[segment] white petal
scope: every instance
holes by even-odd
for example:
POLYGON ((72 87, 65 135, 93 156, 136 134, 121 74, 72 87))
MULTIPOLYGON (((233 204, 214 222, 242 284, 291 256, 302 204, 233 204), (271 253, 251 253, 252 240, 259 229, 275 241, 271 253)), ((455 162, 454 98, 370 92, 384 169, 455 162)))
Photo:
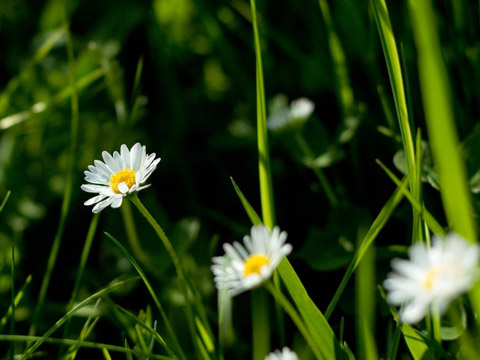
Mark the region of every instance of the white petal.
POLYGON ((131 168, 131 161, 130 152, 125 144, 124 143, 121 147, 120 151, 123 162, 126 168, 131 168))
POLYGON ((91 198, 85 202, 84 201, 84 205, 89 206, 94 204, 106 198, 106 196, 104 195, 98 195, 92 198, 91 198))
POLYGON ((138 143, 137 143, 130 149, 131 165, 133 170, 138 171, 140 170, 141 160, 141 145, 138 143))
POLYGON ((105 188, 105 186, 89 184, 82 184, 81 187, 82 190, 86 192, 93 193, 98 193, 102 192, 105 188))
POLYGON ((118 189, 122 194, 126 194, 129 190, 128 186, 123 182, 122 182, 118 184, 118 189))
POLYGON ((92 210, 93 213, 97 213, 101 211, 111 204, 114 198, 112 197, 110 197, 96 204, 92 210))
POLYGON ((112 174, 122 170, 117 164, 109 153, 105 151, 103 151, 102 154, 103 160, 104 158, 105 163, 108 167, 111 170, 112 174))
POLYGON ((121 206, 123 198, 123 196, 118 196, 114 198, 111 205, 112 208, 119 208, 121 206))

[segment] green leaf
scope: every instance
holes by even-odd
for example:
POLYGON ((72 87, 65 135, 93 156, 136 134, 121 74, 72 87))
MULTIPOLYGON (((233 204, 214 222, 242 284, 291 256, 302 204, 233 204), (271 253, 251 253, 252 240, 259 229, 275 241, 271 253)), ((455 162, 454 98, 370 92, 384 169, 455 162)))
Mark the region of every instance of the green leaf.
POLYGON ((232 184, 233 185, 238 197, 241 201, 244 208, 253 225, 263 225, 262 221, 258 215, 245 197, 237 185, 232 177, 230 177, 232 184))

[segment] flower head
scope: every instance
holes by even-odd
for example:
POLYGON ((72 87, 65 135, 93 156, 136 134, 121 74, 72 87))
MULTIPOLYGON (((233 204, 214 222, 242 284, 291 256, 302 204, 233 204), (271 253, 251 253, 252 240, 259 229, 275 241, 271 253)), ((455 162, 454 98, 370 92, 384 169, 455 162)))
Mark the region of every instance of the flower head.
POLYGON ((266 226, 253 226, 251 230, 251 235, 244 237, 243 241, 244 245, 234 241, 233 245, 226 243, 223 247, 225 251, 225 255, 213 258, 212 270, 217 288, 228 288, 230 296, 234 296, 240 293, 254 288, 258 286, 269 278, 282 259, 292 251, 292 245, 284 243, 287 237, 286 232, 280 232, 279 228, 275 227, 271 233, 266 226))
POLYGON ((388 290, 387 301, 392 305, 404 305, 400 311, 400 320, 407 323, 415 323, 421 320, 431 308, 436 309, 441 314, 445 312, 451 301, 469 290, 476 279, 476 273, 480 252, 479 246, 470 244, 458 234, 450 233, 444 238, 434 237, 432 247, 428 248, 423 244, 418 243, 411 246, 409 250, 410 260, 392 259, 392 268, 396 271, 389 274, 383 285, 388 290))
POLYGON ((267 125, 270 130, 279 132, 282 131, 299 127, 305 123, 314 111, 315 105, 313 102, 306 98, 300 98, 292 101, 289 107, 287 98, 283 95, 278 95, 273 100, 270 106, 270 115, 267 120, 267 125))
POLYGON ((265 357, 265 360, 299 360, 299 359, 296 353, 291 350, 287 347, 284 347, 280 353, 280 350, 276 350, 265 357))
POLYGON ((123 197, 146 188, 151 185, 143 185, 155 169, 161 158, 155 159, 155 153, 146 155, 146 147, 137 143, 129 150, 126 145, 122 145, 119 154, 116 150, 112 155, 105 151, 102 154, 104 162, 95 160, 93 165, 88 166, 89 171, 85 171, 85 180, 90 183, 81 185, 81 189, 87 192, 99 194, 84 203, 87 206, 95 204, 92 211, 97 214, 109 205, 113 208, 117 208, 121 206, 123 197))

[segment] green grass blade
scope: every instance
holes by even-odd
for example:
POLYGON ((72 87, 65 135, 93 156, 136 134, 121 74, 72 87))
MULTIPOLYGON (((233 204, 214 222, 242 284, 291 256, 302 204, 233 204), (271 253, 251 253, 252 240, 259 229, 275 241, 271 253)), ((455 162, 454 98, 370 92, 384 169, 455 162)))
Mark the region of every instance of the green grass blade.
POLYGON ((406 187, 407 179, 405 178, 399 187, 394 192, 382 209, 372 224, 350 264, 340 284, 325 313, 326 319, 329 319, 350 278, 370 246, 390 218, 393 212, 404 196, 402 190, 406 187))
POLYGON ((44 343, 60 344, 68 346, 75 345, 85 348, 98 349, 104 354, 109 351, 121 353, 129 353, 138 356, 143 357, 148 356, 153 359, 164 360, 174 360, 174 358, 169 357, 160 355, 152 354, 147 354, 140 350, 136 349, 126 349, 125 347, 101 343, 83 341, 79 341, 71 339, 51 338, 45 338, 38 336, 12 335, 0 335, 0 341, 21 341, 23 342, 40 341, 44 343))
POLYGON ((256 64, 256 87, 257 109, 257 139, 259 162, 259 170, 260 190, 262 211, 263 223, 271 230, 275 223, 274 205, 273 190, 270 163, 266 117, 266 112, 265 97, 261 51, 260 40, 257 22, 257 15, 256 11, 255 0, 251 0, 252 23, 254 32, 254 37, 256 64))
POLYGON ((78 93, 75 85, 74 70, 74 60, 73 45, 69 28, 66 18, 64 19, 66 38, 66 43, 68 62, 68 76, 70 87, 72 88, 71 105, 70 142, 68 153, 68 163, 65 178, 66 178, 60 217, 59 224, 56 232, 47 264, 47 268, 44 275, 36 305, 32 324, 30 328, 29 334, 34 335, 36 326, 46 297, 50 282, 51 277, 55 266, 63 236, 64 231, 70 207, 71 202, 74 177, 74 173, 77 163, 77 153, 79 120, 79 108, 78 93))
MULTIPOLYGON (((421 213, 424 220, 428 226, 433 232, 435 234, 445 235, 446 233, 442 226, 438 223, 436 219, 429 213, 427 209, 423 208, 422 206, 413 196, 406 188, 402 188, 403 193, 411 203, 413 207, 417 209, 419 213, 421 213)), ((401 187, 401 182, 381 161, 377 159, 377 162, 381 167, 398 187, 401 187)))
POLYGON ((237 185, 232 177, 230 177, 233 186, 235 190, 237 195, 241 201, 244 208, 253 225, 261 225, 262 221, 248 201, 243 194, 237 185))
MULTIPOLYGON (((376 290, 375 267, 375 247, 371 246, 365 254, 363 261, 359 263, 357 273, 355 279, 356 320, 357 346, 357 354, 359 358, 369 360, 378 360, 378 355, 373 334, 375 321, 375 294, 376 290)), ((360 245, 366 234, 366 229, 361 227, 357 232, 358 245, 360 245)))
POLYGON ((9 307, 6 313, 0 320, 0 333, 1 333, 8 320, 13 313, 13 308, 18 306, 24 295, 27 287, 30 283, 32 279, 32 275, 29 275, 26 280, 21 289, 17 293, 15 297, 14 303, 14 307, 10 306, 9 307))
POLYGON ((327 39, 332 59, 337 86, 336 87, 341 106, 344 116, 352 114, 355 108, 353 91, 350 85, 345 55, 338 35, 334 27, 327 1, 325 0, 319 0, 319 3, 322 14, 324 20, 327 33, 327 39))
MULTIPOLYGON (((306 325, 312 337, 326 359, 333 359, 342 352, 340 345, 333 331, 324 316, 309 296, 301 281, 286 257, 277 268, 282 280, 286 287, 306 325)), ((232 178, 232 181, 242 203, 253 224, 256 225, 261 224, 260 219, 251 206, 248 201, 236 186, 232 178), (259 224, 254 222, 259 220, 259 224)))
POLYGON ((385 0, 370 0, 375 17, 381 41, 387 67, 393 94, 395 102, 398 120, 408 168, 410 187, 413 193, 415 187, 416 179, 414 147, 408 115, 407 103, 406 103, 404 82, 403 81, 400 60, 385 0))
POLYGON ((135 315, 129 311, 117 304, 116 307, 120 312, 132 321, 140 326, 150 333, 153 339, 157 341, 167 352, 170 356, 175 357, 175 356, 164 340, 158 332, 157 332, 140 319, 135 315))
POLYGON ((105 233, 108 238, 121 250, 128 259, 140 276, 145 285, 146 286, 160 313, 163 321, 165 325, 171 341, 172 341, 176 350, 178 356, 183 359, 186 359, 180 344, 164 310, 150 283, 145 274, 136 261, 122 244, 111 235, 107 233, 105 233))
POLYGON ((278 267, 278 271, 304 322, 316 345, 320 350, 322 357, 320 358, 331 359, 341 358, 342 350, 338 341, 332 329, 324 316, 309 296, 301 281, 286 257, 278 267))
POLYGON ((0 213, 2 212, 11 194, 11 193, 10 189, 5 196, 3 201, 2 202, 0 206, 0 213))
POLYGON ((270 327, 268 298, 263 288, 259 288, 250 292, 251 304, 251 312, 252 322, 251 320, 253 343, 253 360, 263 360, 270 353, 270 327))
POLYGON ((425 110, 427 128, 431 145, 432 154, 441 185, 440 190, 447 218, 453 230, 472 242, 477 242, 476 228, 472 216, 472 209, 469 191, 467 184, 465 166, 458 150, 458 139, 451 102, 448 78, 439 39, 436 30, 436 21, 430 0, 422 1, 409 1, 411 17, 418 54, 418 65, 423 102, 425 110))
MULTIPOLYGON (((36 342, 29 347, 27 349, 20 358, 20 360, 28 359, 38 347, 43 343, 59 328, 65 323, 67 319, 71 317, 75 312, 86 305, 92 301, 97 299, 101 297, 130 282, 138 280, 138 277, 134 277, 123 281, 116 282, 106 287, 92 295, 87 298, 75 306, 69 311, 60 319, 41 337, 37 338, 36 342)), ((30 336, 25 337, 31 339, 36 337, 30 336)), ((77 341, 74 339, 72 345, 77 341)))

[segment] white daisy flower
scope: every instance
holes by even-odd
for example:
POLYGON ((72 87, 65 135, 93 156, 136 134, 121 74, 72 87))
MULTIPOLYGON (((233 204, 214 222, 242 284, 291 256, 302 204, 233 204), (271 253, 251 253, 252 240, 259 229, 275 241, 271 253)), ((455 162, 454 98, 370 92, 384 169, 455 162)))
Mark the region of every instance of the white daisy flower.
POLYGON ((418 243, 411 246, 409 250, 410 260, 393 259, 391 264, 395 272, 389 274, 383 285, 388 290, 387 301, 393 305, 402 305, 400 312, 400 320, 411 324, 419 322, 432 307, 442 315, 446 310, 451 301, 469 290, 477 279, 477 269, 480 252, 480 246, 469 243, 459 235, 450 232, 444 239, 434 236, 432 248, 427 248, 425 244, 418 243))
POLYGON ((306 98, 294 99, 288 107, 287 98, 283 95, 279 95, 274 98, 270 107, 271 109, 271 113, 267 120, 267 125, 270 130, 275 131, 281 131, 297 127, 303 124, 313 113, 315 106, 313 102, 306 98))
POLYGON ((85 180, 91 184, 81 184, 81 189, 87 192, 99 194, 84 203, 87 206, 95 204, 91 212, 97 213, 101 211, 109 205, 113 208, 117 208, 121 206, 123 198, 128 195, 146 188, 151 185, 142 185, 149 177, 155 169, 161 158, 155 159, 155 153, 146 155, 146 147, 137 143, 129 150, 125 144, 121 146, 119 154, 116 150, 112 155, 105 151, 102 154, 104 162, 95 159, 94 165, 88 165, 89 171, 85 171, 85 180))
POLYGON ((218 289, 227 288, 230 296, 234 296, 242 292, 255 288, 265 281, 270 278, 272 274, 282 259, 292 251, 292 246, 285 243, 287 236, 286 232, 280 232, 279 228, 275 227, 271 234, 266 226, 252 226, 250 236, 245 236, 243 240, 244 245, 234 241, 233 245, 226 243, 223 247, 225 251, 225 256, 214 257, 212 260, 214 264, 211 268, 214 275, 214 280, 218 289))
POLYGON ((284 347, 280 353, 280 350, 276 350, 265 357, 265 360, 299 360, 299 359, 296 353, 291 350, 287 347, 284 347))

